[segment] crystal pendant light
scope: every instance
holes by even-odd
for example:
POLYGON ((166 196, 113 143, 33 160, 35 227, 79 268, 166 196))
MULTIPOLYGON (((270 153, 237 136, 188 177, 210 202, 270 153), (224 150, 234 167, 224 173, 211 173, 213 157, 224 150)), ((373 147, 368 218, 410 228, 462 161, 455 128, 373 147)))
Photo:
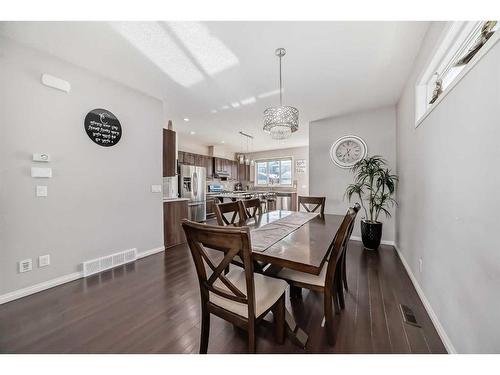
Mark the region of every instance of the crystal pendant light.
POLYGON ((280 140, 286 139, 290 137, 292 133, 298 130, 299 122, 299 112, 297 108, 289 106, 282 106, 282 58, 286 53, 285 48, 279 48, 274 52, 279 58, 279 63, 280 105, 278 106, 266 108, 264 112, 264 124, 263 128, 264 132, 269 133, 273 139, 280 140))

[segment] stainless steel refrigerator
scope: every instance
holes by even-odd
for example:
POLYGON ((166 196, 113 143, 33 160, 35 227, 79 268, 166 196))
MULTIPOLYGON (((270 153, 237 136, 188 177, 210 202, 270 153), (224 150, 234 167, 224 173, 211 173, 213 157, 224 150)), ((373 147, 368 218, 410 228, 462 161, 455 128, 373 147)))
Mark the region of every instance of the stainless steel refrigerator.
POLYGON ((179 186, 180 194, 182 198, 189 198, 188 207, 188 219, 194 221, 201 222, 206 220, 206 197, 205 193, 206 187, 206 171, 205 167, 190 166, 180 164, 179 186))

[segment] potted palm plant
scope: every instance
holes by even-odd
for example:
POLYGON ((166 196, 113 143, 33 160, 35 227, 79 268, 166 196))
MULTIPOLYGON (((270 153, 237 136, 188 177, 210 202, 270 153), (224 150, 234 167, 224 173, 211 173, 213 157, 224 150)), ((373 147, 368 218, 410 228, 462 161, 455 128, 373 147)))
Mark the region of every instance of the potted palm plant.
POLYGON ((387 167, 387 163, 381 156, 375 155, 358 161, 351 169, 354 175, 354 183, 349 185, 346 190, 345 194, 350 201, 353 196, 357 196, 364 210, 365 216, 361 221, 361 231, 363 244, 366 249, 375 250, 379 247, 382 235, 382 222, 378 221, 380 213, 384 213, 389 218, 391 215, 388 209, 398 203, 392 197, 395 191, 395 185, 398 180, 398 176, 390 173, 392 172, 387 167))

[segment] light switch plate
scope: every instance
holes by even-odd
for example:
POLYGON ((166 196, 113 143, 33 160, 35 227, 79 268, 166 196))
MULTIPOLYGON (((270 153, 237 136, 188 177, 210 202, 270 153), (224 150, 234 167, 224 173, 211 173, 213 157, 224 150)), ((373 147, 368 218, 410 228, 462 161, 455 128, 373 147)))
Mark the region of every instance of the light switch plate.
POLYGON ((38 263, 39 267, 44 267, 50 265, 50 254, 46 254, 46 255, 39 256, 38 263))
POLYGON ((32 167, 31 170, 31 177, 38 178, 51 178, 52 176, 52 168, 40 167, 32 167))
POLYGON ((33 161, 40 162, 48 162, 52 159, 50 159, 50 155, 46 153, 33 153, 33 161))
POLYGON ((48 187, 44 185, 37 185, 36 188, 36 196, 39 197, 47 197, 48 195, 48 187))
POLYGON ((151 185, 151 192, 156 193, 161 193, 162 191, 162 185, 151 185))

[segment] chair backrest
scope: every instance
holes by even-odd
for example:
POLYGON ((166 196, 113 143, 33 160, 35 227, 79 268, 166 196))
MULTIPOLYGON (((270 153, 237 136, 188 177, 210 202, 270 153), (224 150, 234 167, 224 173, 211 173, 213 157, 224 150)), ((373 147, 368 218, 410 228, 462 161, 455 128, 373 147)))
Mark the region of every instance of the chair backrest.
POLYGON ((356 204, 354 207, 349 208, 343 219, 341 224, 333 240, 330 251, 331 251, 326 276, 325 286, 333 286, 334 276, 337 269, 338 264, 344 252, 353 229, 354 223, 357 213, 359 210, 359 205, 356 204))
POLYGON ((255 298, 253 264, 251 258, 251 244, 249 227, 224 227, 202 224, 183 219, 182 224, 196 269, 199 281, 202 303, 208 302, 210 292, 227 299, 248 305, 248 319, 255 318, 255 298), (246 283, 246 291, 239 289, 225 276, 224 271, 236 255, 243 261, 246 283), (207 248, 217 251, 221 251, 225 256, 217 265, 207 252, 207 248), (212 270, 211 274, 207 276, 207 270, 212 270), (217 279, 221 282, 216 283, 217 279))
POLYGON ((215 211, 218 225, 223 226, 243 226, 247 220, 247 216, 243 205, 241 201, 233 201, 235 202, 222 203, 216 204, 215 211))
POLYGON ((298 199, 298 208, 300 212, 300 210, 301 205, 308 212, 316 212, 319 208, 321 213, 319 214, 324 215, 325 204, 326 202, 326 197, 321 197, 303 196, 299 196, 298 199), (312 205, 316 205, 315 206, 311 208, 312 205))
POLYGON ((258 198, 252 198, 254 199, 242 200, 243 204, 247 218, 255 218, 257 214, 258 215, 262 215, 262 209, 261 200, 258 198))

